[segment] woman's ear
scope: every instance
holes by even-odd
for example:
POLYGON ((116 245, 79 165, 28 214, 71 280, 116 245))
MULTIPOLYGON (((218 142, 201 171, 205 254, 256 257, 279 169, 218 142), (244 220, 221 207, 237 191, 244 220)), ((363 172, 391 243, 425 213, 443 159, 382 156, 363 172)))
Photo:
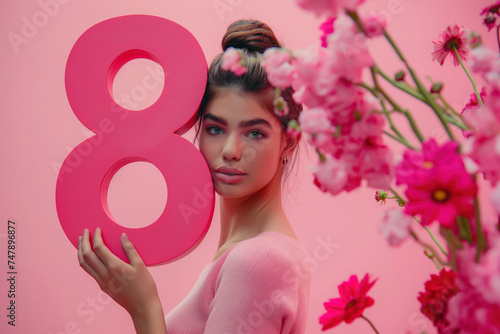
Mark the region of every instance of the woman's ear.
POLYGON ((300 133, 296 136, 292 136, 287 134, 285 134, 285 147, 284 147, 282 155, 285 156, 290 156, 294 151, 297 147, 302 135, 302 133, 300 133))

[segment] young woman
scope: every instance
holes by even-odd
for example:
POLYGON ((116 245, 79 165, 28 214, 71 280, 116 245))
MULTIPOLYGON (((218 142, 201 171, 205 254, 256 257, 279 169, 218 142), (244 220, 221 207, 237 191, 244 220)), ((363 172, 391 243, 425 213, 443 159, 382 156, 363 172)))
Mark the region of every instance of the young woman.
POLYGON ((129 312, 138 333, 209 333, 220 334, 251 333, 304 333, 307 315, 310 284, 310 276, 304 268, 308 255, 304 247, 299 243, 282 207, 281 199, 282 179, 296 154, 299 137, 291 136, 285 131, 287 122, 298 117, 300 106, 293 101, 290 88, 281 92, 289 107, 289 115, 280 118, 273 113, 274 92, 259 61, 267 48, 280 46, 274 34, 268 26, 258 21, 238 21, 230 25, 222 41, 223 50, 232 47, 243 50, 248 73, 238 76, 221 68, 222 55, 217 56, 210 66, 206 93, 199 111, 199 148, 210 168, 215 190, 220 196, 220 239, 213 261, 204 268, 192 290, 182 302, 164 317, 163 311, 154 281, 130 240, 123 234, 121 242, 131 264, 125 263, 113 255, 103 244, 99 228, 94 233, 92 250, 88 229, 79 239, 78 256, 81 267, 98 282, 100 287, 129 312))

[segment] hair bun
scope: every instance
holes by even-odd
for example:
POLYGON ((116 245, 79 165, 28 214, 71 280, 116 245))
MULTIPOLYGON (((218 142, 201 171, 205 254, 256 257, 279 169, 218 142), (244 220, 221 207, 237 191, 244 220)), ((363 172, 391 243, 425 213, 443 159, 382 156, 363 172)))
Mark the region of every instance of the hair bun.
POLYGON ((222 47, 224 51, 230 47, 241 49, 246 49, 252 52, 258 52, 262 53, 267 49, 273 47, 281 47, 274 33, 265 23, 255 20, 241 20, 233 22, 228 28, 227 31, 222 40, 222 47))

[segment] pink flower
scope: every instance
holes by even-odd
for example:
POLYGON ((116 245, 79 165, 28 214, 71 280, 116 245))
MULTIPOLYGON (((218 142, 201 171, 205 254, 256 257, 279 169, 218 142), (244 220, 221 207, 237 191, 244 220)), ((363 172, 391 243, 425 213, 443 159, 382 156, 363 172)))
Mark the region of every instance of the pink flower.
MULTIPOLYGON (((500 305, 497 303, 492 304, 487 302, 473 289, 467 288, 450 298, 448 302, 448 310, 446 318, 450 325, 442 332, 445 334, 453 334, 457 333, 464 334, 500 334, 500 305)), ((459 280, 458 284, 461 285, 459 280)))
POLYGON ((328 48, 332 62, 334 72, 339 74, 339 76, 351 82, 356 83, 361 81, 362 70, 374 64, 367 47, 367 37, 359 31, 354 22, 348 17, 344 15, 338 18, 334 23, 334 33, 328 36, 328 48))
POLYGON ((436 219, 442 227, 450 228, 455 225, 457 216, 470 218, 474 215, 475 211, 473 200, 477 193, 477 186, 471 175, 466 172, 463 163, 450 163, 444 168, 437 167, 432 169, 422 178, 418 182, 411 182, 408 187, 405 193, 408 199, 408 203, 405 210, 406 213, 412 215, 421 215, 421 223, 424 225, 430 225, 436 219))
POLYGON ((312 166, 311 169, 315 178, 314 183, 324 192, 328 191, 333 195, 335 195, 342 191, 347 184, 348 180, 348 166, 341 161, 326 155, 326 161, 322 162, 315 166, 312 166))
POLYGON ((406 240, 410 234, 410 226, 413 220, 413 217, 406 215, 402 210, 398 209, 393 209, 383 213, 382 220, 379 225, 379 230, 382 234, 387 240, 390 246, 394 246, 396 247, 400 246, 402 242, 406 240))
POLYGON ((349 280, 338 286, 340 298, 332 299, 324 303, 327 312, 318 319, 323 326, 322 331, 326 330, 339 324, 343 321, 349 324, 357 318, 361 317, 365 309, 366 308, 372 306, 374 302, 373 298, 367 296, 368 291, 370 290, 376 281, 369 282, 369 276, 367 273, 360 283, 356 275, 352 275, 349 280))
POLYGON ((239 76, 247 72, 247 68, 245 66, 241 57, 241 52, 236 49, 232 47, 228 47, 225 51, 222 57, 222 63, 221 65, 223 69, 227 71, 231 71, 238 76, 239 76))
POLYGON ((500 214, 500 184, 497 184, 491 195, 491 201, 498 214, 500 214))
POLYGON ((273 100, 274 108, 274 112, 276 116, 281 117, 287 116, 289 112, 289 108, 287 103, 285 99, 281 96, 278 97, 273 100))
MULTIPOLYGON (((470 95, 470 99, 463 109, 461 113, 466 121, 468 125, 474 129, 477 127, 477 124, 474 124, 474 121, 477 120, 476 113, 479 108, 479 103, 476 95, 477 94, 473 93, 470 95)), ((480 93, 481 100, 484 102, 485 98, 487 95, 485 88, 483 87, 480 93)), ((463 130, 464 137, 467 138, 473 134, 473 130, 463 130)))
POLYGON ((377 13, 371 13, 361 17, 361 21, 365 35, 370 38, 379 36, 383 34, 384 30, 387 25, 387 21, 383 18, 377 13))
POLYGON ((334 22, 337 19, 334 17, 328 17, 319 27, 322 32, 323 32, 320 38, 322 43, 321 44, 322 47, 327 47, 327 37, 332 34, 334 30, 333 26, 334 22))
POLYGON ((301 136, 302 132, 301 128, 299 124, 296 120, 292 119, 292 120, 288 122, 286 131, 288 135, 292 136, 293 137, 297 137, 301 136))
POLYGON ((496 19, 495 15, 498 16, 499 14, 500 5, 500 1, 498 1, 498 2, 483 9, 480 15, 484 16, 483 20, 485 25, 488 27, 488 31, 495 27, 496 25, 496 19))
POLYGON ((277 48, 275 47, 267 49, 264 53, 264 58, 262 64, 267 74, 269 82, 275 87, 279 87, 284 88, 291 86, 292 83, 293 67, 290 63, 292 57, 290 51, 282 48, 277 48))
POLYGON ((300 113, 299 118, 299 122, 301 125, 303 131, 308 134, 313 135, 324 132, 328 132, 331 131, 331 125, 329 120, 328 115, 324 108, 318 107, 314 107, 316 108, 305 109, 300 113))
POLYGON ((435 140, 432 138, 422 144, 422 153, 414 150, 406 150, 404 153, 403 160, 395 167, 396 177, 396 184, 400 185, 401 184, 420 183, 424 181, 429 170, 435 167, 446 167, 448 164, 453 165, 461 165, 461 156, 457 153, 458 147, 458 143, 452 141, 446 143, 442 146, 438 146, 435 140))
POLYGON ((500 179, 500 92, 494 90, 484 102, 483 106, 476 110, 474 114, 469 117, 469 123, 474 124, 474 131, 463 147, 463 153, 472 159, 479 167, 479 169, 490 182, 495 186, 500 179))
POLYGON ((304 9, 310 11, 314 12, 318 16, 322 16, 335 17, 344 9, 355 10, 357 6, 364 2, 364 0, 296 0, 298 5, 304 9))
POLYGON ((464 27, 460 27, 456 24, 449 26, 439 35, 440 41, 433 41, 433 50, 432 52, 433 60, 436 60, 442 65, 449 54, 451 56, 454 65, 457 66, 460 64, 456 54, 454 50, 456 49, 460 58, 464 61, 466 61, 469 53, 469 49, 466 36, 466 32, 464 27))
POLYGON ((392 169, 393 163, 393 155, 389 148, 382 143, 382 137, 371 136, 365 139, 364 144, 361 150, 358 154, 357 167, 360 176, 367 181, 367 186, 374 188, 389 188, 393 177, 392 169))
POLYGON ((494 69, 495 65, 494 64, 498 57, 498 53, 489 48, 481 46, 476 48, 471 51, 470 56, 469 66, 471 71, 480 74, 484 74, 494 69))

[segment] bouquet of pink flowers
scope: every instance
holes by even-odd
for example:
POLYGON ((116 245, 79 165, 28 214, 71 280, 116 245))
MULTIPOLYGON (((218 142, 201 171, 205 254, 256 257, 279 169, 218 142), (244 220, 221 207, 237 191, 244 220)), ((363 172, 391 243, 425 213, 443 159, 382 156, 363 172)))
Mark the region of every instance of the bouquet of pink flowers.
MULTIPOLYGON (((385 28, 387 23, 378 15, 358 15, 356 8, 365 0, 297 0, 299 6, 323 18, 321 42, 301 51, 278 48, 268 49, 261 60, 272 85, 276 87, 275 113, 281 117, 289 110, 280 95, 281 90, 291 86, 295 90, 294 99, 304 106, 298 122, 292 121, 288 125, 289 134, 302 132, 318 154, 318 162, 313 168, 315 183, 321 190, 334 195, 360 187, 362 183, 377 189, 375 199, 384 203, 388 200, 398 201, 399 208, 385 212, 379 229, 391 246, 399 246, 406 238, 412 238, 424 248, 427 256, 435 263, 440 273, 432 276, 418 296, 421 306, 421 312, 431 320, 440 333, 500 333, 500 231, 498 221, 487 221, 480 213, 478 178, 484 178, 494 189, 491 201, 500 214, 500 68, 498 53, 482 45, 480 36, 456 24, 445 28, 433 46, 432 57, 442 65, 449 59, 457 66, 461 66, 471 81, 474 92, 461 112, 456 111, 441 94, 442 84, 434 83, 430 88, 425 86, 385 28), (391 85, 427 105, 440 121, 448 139, 440 144, 435 138, 424 138, 410 111, 402 107, 382 86, 380 82, 391 85), (406 68, 392 76, 380 69, 366 47, 366 39, 385 38, 406 68), (416 145, 401 131, 393 120, 394 115, 402 115, 408 122, 416 138, 416 145), (393 153, 383 141, 388 138, 397 141, 406 148, 400 162, 395 163, 393 153), (412 229, 415 224, 428 231, 435 245, 423 242, 412 229), (447 244, 441 245, 427 226, 439 223, 439 232, 447 244), (479 91, 464 63, 486 84, 479 91), (456 139, 452 127, 460 129, 464 137, 456 139), (363 71, 371 74, 371 82, 363 82, 363 71), (396 189, 394 184, 405 189, 402 195, 396 189)), ((360 317, 365 319, 378 334, 375 326, 363 314, 365 308, 374 305, 374 300, 366 294, 375 283, 367 274, 361 281, 354 275, 339 286, 340 297, 325 302, 326 313, 319 318, 324 331, 344 321, 349 323, 360 317)), ((488 29, 500 29, 496 22, 500 7, 500 1, 484 9, 481 14, 488 29)), ((225 58, 227 68, 242 74, 244 65, 238 62, 237 50, 230 50, 225 58)))

